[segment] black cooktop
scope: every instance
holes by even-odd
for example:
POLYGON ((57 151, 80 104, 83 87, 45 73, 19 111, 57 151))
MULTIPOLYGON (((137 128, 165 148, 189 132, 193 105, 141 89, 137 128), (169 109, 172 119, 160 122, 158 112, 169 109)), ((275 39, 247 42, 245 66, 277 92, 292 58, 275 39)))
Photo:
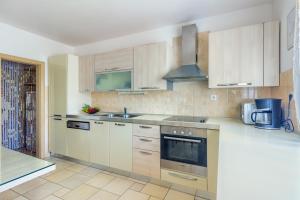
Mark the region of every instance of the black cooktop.
POLYGON ((208 119, 204 117, 200 117, 186 116, 174 116, 164 119, 164 121, 172 121, 187 122, 205 123, 207 120, 208 119))

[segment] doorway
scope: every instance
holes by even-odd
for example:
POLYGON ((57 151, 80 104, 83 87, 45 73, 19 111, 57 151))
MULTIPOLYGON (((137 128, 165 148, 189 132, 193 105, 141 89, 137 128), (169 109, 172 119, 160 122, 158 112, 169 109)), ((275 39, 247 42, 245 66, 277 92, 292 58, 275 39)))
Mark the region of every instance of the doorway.
POLYGON ((2 146, 27 154, 41 158, 45 156, 45 109, 45 71, 43 62, 12 56, 4 54, 0 54, 1 84, 1 115, 0 113, 1 129, 0 142, 2 146))

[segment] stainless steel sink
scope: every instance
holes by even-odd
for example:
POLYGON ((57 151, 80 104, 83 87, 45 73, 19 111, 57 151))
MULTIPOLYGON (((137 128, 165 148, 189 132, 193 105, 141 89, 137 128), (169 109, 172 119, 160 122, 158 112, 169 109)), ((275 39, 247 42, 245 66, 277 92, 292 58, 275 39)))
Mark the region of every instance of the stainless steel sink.
POLYGON ((141 115, 131 114, 127 114, 113 113, 108 113, 106 114, 101 114, 101 116, 104 116, 110 118, 126 118, 124 119, 132 118, 140 116, 141 115))

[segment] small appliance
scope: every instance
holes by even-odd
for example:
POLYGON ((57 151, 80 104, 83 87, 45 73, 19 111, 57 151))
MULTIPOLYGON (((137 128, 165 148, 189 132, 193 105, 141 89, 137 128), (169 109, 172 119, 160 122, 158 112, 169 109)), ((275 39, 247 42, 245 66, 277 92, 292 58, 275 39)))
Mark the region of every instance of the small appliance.
POLYGON ((255 111, 256 107, 255 103, 253 102, 248 102, 246 103, 242 103, 241 106, 241 119, 244 124, 253 125, 254 123, 251 118, 251 114, 255 111))
POLYGON ((282 111, 281 104, 282 100, 280 99, 274 99, 271 98, 267 99, 257 99, 255 100, 256 106, 256 110, 251 114, 251 118, 254 123, 256 128, 269 129, 279 129, 281 128, 282 120, 282 111))

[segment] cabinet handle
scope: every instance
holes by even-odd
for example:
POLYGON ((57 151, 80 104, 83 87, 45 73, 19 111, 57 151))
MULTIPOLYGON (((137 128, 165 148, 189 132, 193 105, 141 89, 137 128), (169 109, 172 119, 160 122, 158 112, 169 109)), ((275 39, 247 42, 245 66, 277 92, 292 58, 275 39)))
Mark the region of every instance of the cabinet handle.
POLYGON ((62 117, 62 115, 54 115, 54 117, 62 117))
POLYGON ((54 118, 54 120, 63 120, 60 118, 54 118))
POLYGON ((138 140, 145 142, 152 142, 152 140, 141 138, 138 140))
POLYGON ((175 173, 169 172, 168 174, 171 176, 179 178, 188 180, 192 181, 196 181, 199 179, 192 177, 191 177, 184 175, 177 174, 175 173))
POLYGON ((101 124, 101 125, 105 123, 101 122, 98 122, 96 121, 93 123, 97 124, 101 124))
POLYGON ((161 89, 158 87, 141 87, 139 89, 144 90, 148 90, 161 89))
POLYGON ((138 151, 142 154, 147 155, 152 155, 152 153, 144 151, 138 151))
POLYGON ((141 125, 138 127, 145 129, 152 129, 152 127, 148 126, 141 125))
POLYGON ((117 123, 114 124, 117 126, 125 126, 125 124, 117 123))
POLYGON ((253 84, 251 83, 231 83, 227 84, 218 84, 216 85, 222 87, 231 86, 250 86, 253 84))

